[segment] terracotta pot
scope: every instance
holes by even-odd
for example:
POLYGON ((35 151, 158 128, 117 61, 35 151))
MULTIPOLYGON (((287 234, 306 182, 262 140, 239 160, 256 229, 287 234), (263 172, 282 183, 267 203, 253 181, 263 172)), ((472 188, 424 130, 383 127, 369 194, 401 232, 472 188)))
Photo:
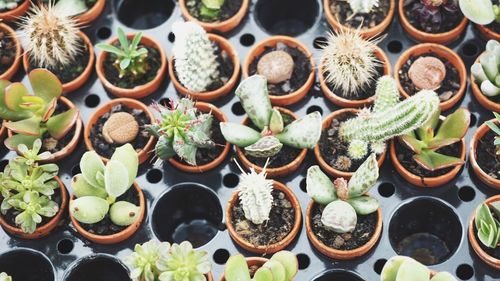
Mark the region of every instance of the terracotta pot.
MULTIPOLYGON (((318 75, 321 88, 324 95, 333 103, 341 107, 356 108, 365 107, 371 105, 375 99, 375 95, 368 98, 364 99, 351 100, 338 95, 333 92, 330 88, 321 70, 318 75)), ((376 47, 375 55, 380 61, 384 69, 384 75, 391 75, 391 65, 389 59, 381 48, 376 47)), ((319 67, 322 69, 324 68, 323 64, 319 67)))
MULTIPOLYGON (((87 46, 89 54, 89 59, 87 65, 82 73, 78 77, 71 81, 66 83, 62 84, 64 94, 70 93, 78 89, 84 85, 88 80, 91 76, 95 58, 93 45, 87 36, 83 32, 79 31, 79 35, 84 42, 87 46)), ((28 73, 30 68, 29 59, 29 54, 24 52, 23 59, 23 64, 24 70, 28 73)))
POLYGON ((247 56, 242 69, 243 75, 246 79, 249 75, 250 66, 255 59, 265 51, 266 47, 275 47, 278 43, 282 43, 290 47, 296 48, 298 49, 309 58, 311 69, 311 71, 305 83, 300 88, 293 92, 281 96, 275 95, 269 95, 272 105, 285 106, 298 102, 306 96, 314 83, 315 77, 315 62, 312 53, 307 48, 307 47, 297 40, 288 36, 272 36, 260 42, 252 48, 247 56))
POLYGON ((404 52, 397 61, 395 66, 394 75, 397 82, 400 93, 406 98, 411 97, 402 87, 399 77, 399 72, 407 61, 412 57, 418 56, 423 54, 432 53, 450 62, 457 69, 460 80, 460 87, 455 95, 448 100, 440 103, 440 107, 442 111, 448 110, 458 103, 464 95, 466 90, 467 76, 467 71, 465 65, 462 60, 454 51, 449 48, 439 44, 427 43, 423 43, 414 46, 404 52))
MULTIPOLYGON (((65 147, 58 151, 54 153, 52 153, 50 158, 40 162, 45 163, 52 163, 57 162, 63 159, 72 154, 75 149, 77 148, 81 135, 83 123, 80 115, 74 125, 75 127, 75 131, 73 136, 70 141, 65 147)), ((60 96, 59 101, 66 105, 69 109, 77 107, 67 98, 60 96)), ((13 132, 11 130, 7 130, 8 136, 9 137, 13 136, 13 132)), ((17 148, 7 147, 11 150, 17 150, 17 148)))
POLYGON ((237 84, 240 72, 240 62, 238 54, 234 48, 229 41, 221 36, 213 34, 208 34, 209 40, 217 43, 222 50, 226 51, 232 62, 234 67, 233 73, 228 81, 221 87, 217 89, 212 91, 200 92, 193 92, 184 87, 181 83, 176 76, 175 72, 174 61, 175 59, 173 55, 169 62, 169 68, 168 70, 170 79, 173 84, 175 88, 181 95, 190 97, 196 100, 203 101, 212 101, 220 98, 229 94, 236 85, 237 84))
POLYGON ((66 189, 63 183, 57 175, 55 178, 59 186, 61 195, 61 205, 59 206, 59 210, 54 217, 53 217, 45 224, 37 227, 33 233, 29 234, 23 232, 21 228, 15 227, 7 223, 4 219, 2 215, 0 215, 0 224, 5 231, 10 234, 23 239, 38 239, 49 235, 51 231, 55 229, 58 225, 67 209, 68 201, 68 194, 66 189))
MULTIPOLYGON (((266 171, 268 178, 283 177, 290 174, 294 172, 298 169, 305 158, 307 153, 307 149, 303 149, 299 154, 293 161, 289 163, 284 166, 273 168, 267 167, 266 171)), ((260 173, 262 171, 262 167, 256 165, 251 162, 246 156, 243 149, 235 145, 237 155, 241 162, 243 166, 247 169, 254 168, 256 172, 260 173)), ((290 116, 295 120, 299 119, 293 112, 285 108, 275 107, 280 112, 290 116)), ((250 121, 247 116, 242 123, 246 125, 250 121)))
MULTIPOLYGON (((484 123, 478 128, 471 139, 469 159, 472 166, 473 170, 476 175, 482 182, 491 187, 498 189, 500 189, 500 179, 495 179, 484 172, 477 162, 477 151, 476 151, 479 140, 490 130, 488 126, 484 123)), ((499 123, 495 118, 489 121, 495 122, 498 126, 499 123)))
MULTIPOLYGON (((468 235, 469 241, 475 253, 478 255, 480 259, 488 265, 500 271, 500 259, 495 258, 491 256, 483 250, 480 246, 481 242, 477 240, 474 232, 475 210, 469 221, 468 231, 468 235)), ((489 205, 494 202, 500 201, 500 195, 495 195, 486 199, 485 203, 489 205)))
MULTIPOLYGON (((138 230, 142 223, 144 219, 145 211, 145 200, 144 195, 137 182, 133 182, 133 188, 135 188, 138 194, 139 200, 139 215, 135 222, 123 230, 117 233, 109 235, 99 235, 91 233, 84 229, 71 213, 70 214, 71 221, 77 232, 85 238, 95 243, 100 244, 115 244, 124 241, 130 237, 138 230)), ((76 199, 72 193, 70 202, 76 199)))
MULTIPOLYGON (((360 30, 360 35, 366 38, 372 38, 384 32, 388 28, 391 23, 395 13, 396 5, 396 0, 390 0, 390 4, 388 13, 384 20, 377 25, 371 28, 363 29, 360 30)), ((330 0, 323 0, 323 5, 327 21, 333 29, 337 31, 343 29, 343 30, 350 29, 344 25, 339 22, 335 15, 331 12, 330 5, 330 0)))
MULTIPOLYGON (((165 53, 160 43, 159 43, 154 39, 146 35, 142 35, 141 44, 155 49, 159 52, 161 64, 154 79, 145 84, 128 89, 122 88, 116 86, 106 79, 104 68, 104 64, 109 52, 102 51, 98 54, 96 64, 96 71, 100 81, 106 89, 112 94, 119 97, 130 98, 134 98, 136 99, 145 97, 151 94, 159 88, 162 82, 167 66, 167 61, 165 53)), ((115 44, 119 39, 115 37, 106 42, 109 44, 115 44)), ((127 34, 127 39, 132 40, 135 34, 127 34)))
MULTIPOLYGON (((196 166, 192 166, 176 160, 177 159, 171 158, 169 160, 170 164, 175 167, 185 172, 196 173, 202 173, 213 169, 220 165, 226 158, 230 150, 231 146, 229 142, 226 142, 223 150, 220 155, 211 162, 203 165, 196 166)), ((215 106, 211 104, 202 102, 196 102, 195 106, 200 112, 207 113, 211 112, 214 117, 221 122, 227 122, 228 120, 222 111, 215 106)))
MULTIPOLYGON (((247 264, 249 268, 255 266, 259 268, 263 266, 268 260, 268 259, 261 257, 248 257, 247 259, 246 257, 247 264)), ((220 281, 226 281, 224 273, 223 274, 220 279, 220 281)))
POLYGON ((306 213, 306 230, 309 240, 316 250, 330 258, 341 260, 351 260, 364 255, 370 251, 378 241, 382 231, 382 212, 380 208, 378 208, 377 213, 377 223, 373 234, 369 241, 365 244, 357 248, 350 250, 340 250, 329 247, 317 238, 315 234, 312 229, 311 220, 311 216, 312 208, 316 203, 311 200, 308 205, 306 213))
MULTIPOLYGON (((486 96, 483 94, 480 88, 480 85, 477 84, 474 77, 471 72, 470 78, 472 91, 477 101, 485 108, 491 111, 498 112, 500 113, 500 103, 497 103, 491 100, 486 96)), ((484 53, 483 53, 476 59, 475 63, 478 63, 480 58, 484 53)))
POLYGON ((22 16, 26 13, 30 6, 31 0, 24 0, 19 6, 14 9, 0 13, 0 19, 4 20, 5 21, 12 21, 17 19, 22 16))
POLYGON ((234 192, 228 202, 226 210, 226 223, 228 231, 232 239, 242 248, 250 252, 258 254, 272 254, 282 250, 289 246, 297 236, 301 227, 301 208, 298 200, 290 188, 277 181, 274 181, 274 189, 279 190, 285 193, 287 198, 291 201, 295 214, 294 226, 288 235, 282 240, 276 243, 265 246, 255 245, 252 244, 238 235, 232 222, 232 212, 233 208, 239 199, 239 192, 234 192))
MULTIPOLYGON (((94 150, 90 137, 90 134, 93 127, 98 121, 100 117, 109 112, 110 112, 113 107, 119 104, 122 104, 130 108, 139 109, 145 112, 151 121, 155 120, 153 114, 149 111, 148 107, 141 102, 133 99, 125 98, 119 98, 111 100, 99 108, 91 115, 89 120, 85 128, 84 135, 84 139, 87 149, 90 151, 94 150)), ((155 144, 156 142, 155 137, 151 136, 145 146, 138 153, 139 160, 139 164, 144 163, 149 157, 154 149, 155 144)), ((109 159, 101 156, 105 162, 109 159)))
POLYGON ((457 39, 461 36, 468 24, 468 19, 464 16, 462 20, 456 27, 449 31, 440 33, 429 33, 421 31, 412 25, 411 24, 405 14, 404 9, 404 0, 399 0, 399 4, 398 11, 400 19, 401 24, 403 28, 408 34, 411 37, 418 41, 423 42, 435 43, 444 44, 449 43, 457 39))
MULTIPOLYGON (((0 74, 0 80, 10 80, 17 72, 19 68, 20 63, 22 54, 22 50, 21 45, 18 39, 17 39, 15 31, 10 27, 6 24, 0 23, 0 29, 6 32, 10 39, 11 38, 15 43, 16 47, 16 51, 14 60, 11 66, 4 72, 0 74)), ((28 0, 25 2, 29 2, 28 0)))
POLYGON ((191 21, 195 22, 204 28, 208 32, 219 32, 224 33, 230 31, 239 25, 245 16, 247 12, 249 4, 249 0, 243 0, 240 8, 237 13, 227 20, 214 22, 204 22, 197 19, 190 14, 186 6, 186 0, 179 0, 179 5, 182 15, 187 21, 191 21))
MULTIPOLYGON (((461 169, 462 165, 455 166, 451 171, 443 175, 435 177, 421 177, 412 173, 403 166, 397 157, 396 147, 395 142, 398 141, 394 139, 390 145, 390 155, 391 161, 396 171, 407 181, 412 184, 416 186, 423 187, 438 187, 443 185, 453 180, 457 176, 461 169)), ((461 144, 461 152, 459 158, 465 161, 466 149, 465 141, 462 137, 461 144)))
MULTIPOLYGON (((329 175, 338 178, 342 177, 347 180, 353 176, 354 172, 347 172, 336 169, 329 165, 325 160, 321 154, 320 147, 318 143, 314 149, 314 153, 316 157, 318 163, 321 168, 329 175)), ((343 109, 337 110, 331 113, 323 120, 322 127, 323 130, 329 127, 334 119, 344 114, 349 113, 353 113, 355 114, 360 110, 351 108, 347 108, 343 109)), ((382 154, 377 156, 377 162, 379 167, 382 165, 386 157, 386 151, 382 154)))
POLYGON ((475 24, 475 26, 480 33, 481 35, 487 39, 492 39, 498 41, 500 41, 500 34, 495 32, 491 29, 487 28, 486 26, 482 25, 475 24))
POLYGON ((97 18, 98 18, 104 9, 105 7, 106 0, 97 0, 93 7, 83 13, 76 16, 75 17, 76 21, 81 25, 86 25, 92 22, 97 18))

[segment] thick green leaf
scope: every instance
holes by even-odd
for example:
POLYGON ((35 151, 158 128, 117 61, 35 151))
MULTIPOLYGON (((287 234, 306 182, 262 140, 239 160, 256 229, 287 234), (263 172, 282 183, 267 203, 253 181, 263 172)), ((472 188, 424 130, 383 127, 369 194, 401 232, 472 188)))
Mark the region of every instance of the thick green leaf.
POLYGON ((495 20, 495 14, 493 10, 492 0, 459 0, 459 5, 462 12, 468 19, 477 24, 482 25, 487 25, 495 20))
POLYGON ((33 90, 36 96, 43 98, 46 102, 50 102, 54 98, 58 98, 62 93, 62 84, 56 75, 45 69, 35 69, 30 72, 28 76, 33 90))
POLYGON ((261 137, 260 133, 251 128, 241 124, 226 122, 220 122, 220 128, 222 133, 226 141, 239 147, 245 147, 253 144, 258 141, 261 137))
POLYGON ((9 86, 5 88, 5 96, 4 100, 6 107, 10 110, 14 111, 18 111, 22 110, 21 106, 20 106, 23 101, 22 97, 30 95, 28 90, 23 84, 19 82, 16 82, 9 85, 9 86))
POLYGON ((449 167, 457 166, 465 163, 462 159, 455 157, 444 155, 431 150, 424 150, 419 154, 414 155, 413 158, 419 165, 430 171, 433 171, 449 167))
POLYGON ((255 272, 253 280, 258 281, 272 281, 276 280, 274 278, 273 272, 274 273, 270 268, 265 267, 261 267, 255 272))
POLYGON ((15 121, 28 118, 31 116, 31 112, 17 111, 10 110, 6 105, 5 102, 5 91, 7 87, 12 83, 6 80, 0 80, 0 118, 4 119, 5 120, 10 120, 15 121))
POLYGON ((481 83, 480 88, 482 93, 486 96, 490 97, 494 97, 498 95, 500 95, 500 89, 497 85, 493 84, 490 80, 485 80, 481 83))
POLYGON ((40 137, 38 136, 34 136, 18 134, 14 134, 13 136, 6 139, 5 139, 4 143, 6 147, 10 150, 16 150, 19 145, 19 144, 23 144, 27 146, 29 149, 32 146, 34 141, 40 137))
POLYGON ((281 114, 277 109, 273 109, 272 112, 269 124, 269 128, 273 134, 278 134, 282 132, 284 128, 284 124, 283 119, 281 114))
POLYGON ((202 3, 207 7, 211 9, 221 9, 222 5, 224 4, 225 0, 201 0, 202 3))
POLYGON ((73 216, 76 220, 82 223, 89 224, 93 224, 101 221, 109 211, 109 205, 108 201, 98 197, 90 196, 84 196, 71 201, 70 202, 69 210, 73 216))
POLYGON ((316 145, 321 135, 322 126, 321 115, 319 112, 313 112, 300 119, 296 120, 285 127, 284 132, 275 136, 284 144, 296 148, 304 148, 313 149, 316 145))
POLYGON ((263 137, 253 144, 245 147, 245 152, 254 157, 263 158, 271 157, 277 154, 282 149, 283 145, 276 137, 272 136, 263 137))
POLYGON ((496 76, 500 73, 499 72, 497 64, 497 60, 496 55, 492 52, 485 52, 479 59, 482 66, 484 72, 490 81, 495 81, 496 76))
POLYGON ((115 151, 110 160, 114 160, 119 162, 123 164, 126 168, 128 172, 128 176, 129 180, 128 182, 128 186, 131 186, 134 182, 137 175, 138 168, 139 162, 137 153, 131 144, 125 144, 115 149, 115 151))
MULTIPOLYGON (((437 133, 432 141, 438 143, 444 140, 449 139, 461 139, 466 133, 469 127, 470 123, 470 112, 464 108, 460 108, 453 113, 448 115, 442 123, 437 133)), ((440 148, 433 146, 428 146, 431 148, 440 148)))
POLYGON ((409 148, 415 153, 419 154, 420 152, 421 154, 422 149, 427 148, 427 144, 424 142, 415 138, 413 133, 411 134, 401 135, 399 139, 409 148))
POLYGON ((376 155, 373 152, 362 164, 356 171, 353 175, 349 181, 348 185, 349 193, 349 198, 354 198, 362 195, 368 192, 375 184, 379 176, 379 169, 376 155))
POLYGON ((91 185, 97 188, 102 187, 100 188, 104 188, 103 181, 98 181, 98 172, 103 176, 105 167, 103 162, 99 155, 94 151, 90 151, 84 153, 80 161, 80 168, 83 176, 86 181, 91 185))
POLYGON ((396 281, 425 281, 429 280, 430 275, 430 271, 427 267, 420 263, 412 259, 408 259, 401 264, 399 268, 398 273, 396 277, 396 281))
POLYGON ((89 184, 85 179, 82 174, 76 174, 72 179, 71 184, 74 196, 78 198, 88 196, 93 196, 101 198, 106 199, 108 195, 105 189, 101 187, 95 187, 89 184))
POLYGON ((110 196, 114 197, 118 197, 123 194, 130 188, 129 181, 128 171, 125 165, 118 161, 114 160, 110 160, 106 165, 104 172, 105 189, 110 196))
POLYGON ((41 117, 37 116, 33 116, 30 118, 18 121, 14 121, 7 122, 5 123, 5 127, 6 127, 14 132, 14 133, 32 136, 40 136, 41 132, 40 127, 41 117))
POLYGON ((337 199, 336 191, 334 185, 328 176, 322 172, 319 166, 315 165, 307 169, 306 186, 307 194, 317 203, 324 205, 326 205, 333 201, 337 199))
POLYGON ((130 225, 136 221, 139 215, 140 207, 137 206, 129 202, 125 201, 120 201, 113 204, 110 209, 110 218, 113 223, 120 226, 126 226, 130 225))
POLYGON ((98 43, 100 44, 96 44, 96 47, 106 52, 113 53, 119 56, 125 56, 125 52, 120 49, 112 45, 103 43, 98 43))
POLYGON ((235 93, 239 98, 244 109, 251 121, 261 130, 268 126, 271 117, 272 109, 270 100, 268 95, 267 82, 266 77, 259 75, 254 75, 243 80, 236 90, 235 93))
POLYGON ((224 274, 226 281, 251 281, 250 275, 246 261, 243 255, 239 254, 232 256, 227 260, 224 272, 224 274))
POLYGON ((411 258, 404 256, 394 256, 387 261, 384 266, 381 273, 381 281, 396 281, 396 279, 399 269, 403 263, 411 258))
POLYGON ((271 260, 275 260, 280 262, 285 268, 286 276, 286 280, 293 280, 298 271, 298 260, 295 254, 289 251, 283 250, 274 254, 271 258, 271 260))
POLYGON ((280 281, 278 280, 284 281, 288 281, 288 279, 286 279, 286 271, 284 266, 279 261, 275 260, 269 260, 260 268, 264 268, 269 269, 272 274, 271 276, 271 280, 274 281, 280 281))
POLYGON ((484 222, 489 225, 494 225, 495 223, 494 217, 493 217, 488 205, 483 203, 476 209, 475 216, 475 225, 477 229, 481 229, 481 222, 484 222))
POLYGON ((439 272, 430 280, 433 281, 456 281, 455 277, 451 274, 447 272, 439 272))
POLYGON ((47 128, 50 135, 56 139, 60 139, 66 136, 66 135, 78 119, 79 113, 78 108, 72 108, 67 111, 54 116, 50 118, 46 123, 47 128))
POLYGON ((340 200, 335 200, 327 205, 322 212, 321 221, 326 228, 337 233, 344 233, 351 232, 355 229, 357 222, 357 217, 355 209, 348 203, 344 201, 340 200))
POLYGON ((87 5, 86 7, 85 1, 79 0, 58 0, 54 6, 54 9, 56 9, 58 14, 70 17, 75 16, 84 12, 88 10, 87 5))
POLYGON ((357 214, 362 215, 367 215, 372 213, 376 211, 379 207, 379 202, 375 198, 368 196, 362 196, 354 198, 348 200, 348 202, 355 210, 357 214))
POLYGON ((196 166, 196 157, 197 147, 185 141, 180 135, 181 134, 176 133, 174 136, 173 143, 173 148, 177 155, 182 159, 192 166, 196 166))
POLYGON ((127 36, 123 30, 123 29, 119 27, 117 30, 118 36, 119 41, 122 49, 125 50, 129 50, 129 42, 127 36))

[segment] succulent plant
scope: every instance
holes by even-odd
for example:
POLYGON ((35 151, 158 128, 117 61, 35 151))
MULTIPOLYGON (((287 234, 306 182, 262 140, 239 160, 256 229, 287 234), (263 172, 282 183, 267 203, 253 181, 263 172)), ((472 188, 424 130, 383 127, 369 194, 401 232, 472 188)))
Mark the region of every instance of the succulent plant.
POLYGON ((459 0, 459 5, 462 12, 469 20, 477 24, 482 25, 486 25, 491 23, 494 21, 500 24, 500 9, 499 5, 494 5, 491 0, 459 0))
POLYGON ((415 260, 409 257, 403 256, 396 256, 389 259, 384 266, 381 273, 381 281, 440 281, 456 281, 455 277, 447 272, 440 272, 436 274, 431 278, 431 271, 427 267, 415 260))
MULTIPOLYGON (((15 0, 0 0, 0 10, 10 10, 14 9, 18 7, 18 2, 15 0)), ((0 277, 0 281, 2 280, 0 277)))
POLYGON ((41 165, 37 162, 50 158, 50 153, 46 152, 39 154, 41 147, 41 139, 36 139, 32 145, 32 150, 23 144, 19 144, 18 149, 20 155, 9 161, 3 172, 0 173, 0 188, 2 197, 1 212, 4 216, 12 208, 16 210, 15 224, 19 226, 26 233, 32 233, 36 230, 37 224, 42 223, 42 216, 49 218, 55 216, 59 209, 58 204, 50 199, 59 185, 55 179, 59 170, 58 166, 54 164, 47 164, 41 165))
POLYGON ((282 114, 277 109, 273 109, 268 95, 267 82, 264 76, 258 75, 253 75, 242 82, 237 89, 235 93, 239 98, 248 116, 255 126, 261 130, 261 133, 247 126, 235 123, 223 122, 220 123, 221 132, 227 141, 245 149, 246 153, 255 157, 270 157, 277 154, 281 149, 283 145, 301 149, 306 148, 313 149, 320 137, 321 133, 321 116, 319 112, 314 112, 309 114, 302 118, 284 126, 282 114))
POLYGON ((76 198, 70 202, 70 211, 74 218, 82 223, 89 224, 97 223, 104 219, 108 213, 111 220, 114 224, 121 226, 127 226, 135 222, 139 215, 139 207, 127 201, 116 201, 116 199, 127 192, 134 182, 138 168, 138 157, 137 153, 131 144, 126 144, 117 148, 110 159, 105 166, 99 155, 94 151, 85 152, 80 161, 80 168, 82 173, 75 175, 71 181, 72 185, 73 193, 76 198))
POLYGON ((201 17, 205 18, 205 19, 214 21, 218 19, 219 18, 221 9, 225 1, 226 0, 201 0, 201 5, 200 10, 199 12, 201 17))
POLYGON ((379 0, 349 0, 348 3, 349 3, 351 10, 355 13, 350 17, 354 17, 354 15, 359 14, 366 14, 372 12, 373 8, 378 7, 379 3, 379 0))
POLYGON ((465 162, 462 159, 455 157, 445 155, 438 152, 436 150, 460 141, 464 136, 469 128, 470 120, 470 112, 464 108, 460 108, 445 118, 439 126, 440 111, 436 112, 429 121, 419 128, 413 131, 400 136, 400 140, 409 148, 414 152, 413 158, 419 165, 427 170, 432 171, 449 167, 461 165, 465 162))
POLYGON ((492 97, 500 95, 500 43, 495 40, 489 40, 486 46, 486 51, 480 56, 479 61, 473 64, 471 68, 471 71, 483 94, 489 97, 492 97))
POLYGON ((63 138, 77 121, 79 114, 78 108, 73 108, 57 115, 53 115, 57 105, 57 101, 62 93, 62 84, 56 76, 46 69, 36 69, 31 71, 28 75, 34 94, 30 94, 28 90, 22 83, 18 82, 12 83, 5 80, 0 80, 0 118, 10 121, 4 125, 16 134, 6 139, 4 144, 10 149, 14 149, 20 144, 24 144, 29 147, 33 144, 34 140, 42 137, 47 132, 55 141, 63 138))
POLYGON ((162 259, 163 261, 165 256, 170 250, 170 243, 166 242, 160 242, 157 240, 151 240, 141 245, 137 243, 132 254, 124 258, 124 262, 130 269, 130 278, 137 281, 156 281, 161 273, 162 271, 158 269, 157 265, 162 259))
POLYGON ((202 281, 206 280, 205 274, 209 273, 211 269, 211 265, 207 251, 194 250, 192 245, 187 240, 179 244, 172 244, 168 253, 163 253, 163 257, 157 261, 157 268, 162 272, 159 276, 159 281, 202 281))
POLYGON ((252 278, 250 275, 247 263, 243 255, 239 254, 229 258, 225 266, 224 277, 226 281, 292 281, 298 271, 298 261, 296 257, 292 252, 286 251, 279 251, 272 256, 266 263, 256 271, 252 278))
POLYGON ((413 15, 417 18, 417 23, 420 29, 426 32, 435 33, 440 31, 444 21, 449 20, 446 14, 455 14, 459 11, 458 0, 405 0, 404 6, 413 5, 409 13, 413 15))
POLYGON ((309 168, 307 172, 306 185, 308 195, 317 203, 326 206, 323 211, 321 221, 326 228, 337 233, 342 233, 351 232, 355 229, 357 222, 357 214, 362 215, 367 215, 373 213, 378 209, 379 205, 378 200, 365 194, 376 184, 379 174, 378 164, 375 154, 371 154, 352 176, 348 183, 344 178, 338 178, 332 183, 328 176, 322 172, 320 168, 316 165, 309 168))
POLYGON ((490 248, 495 248, 500 247, 500 223, 498 219, 500 218, 500 201, 496 201, 489 205, 485 203, 481 204, 476 210, 475 215, 475 224, 477 232, 477 236, 483 245, 490 248))
POLYGON ((205 30, 200 26, 193 22, 177 22, 173 24, 172 29, 176 39, 173 47, 174 63, 174 67, 178 78, 182 85, 192 92, 203 92, 219 77, 219 64, 216 57, 214 48, 205 30))
POLYGON ((98 0, 59 0, 55 1, 51 0, 43 0, 41 1, 45 3, 48 5, 51 1, 55 2, 54 9, 56 9, 58 13, 59 13, 66 16, 75 16, 85 12, 90 8, 88 7, 92 5, 98 0), (89 6, 86 5, 89 4, 89 6))
POLYGON ((216 145, 211 139, 211 130, 213 117, 210 113, 206 114, 200 113, 195 106, 195 102, 187 98, 183 98, 177 103, 172 101, 167 105, 163 106, 157 103, 152 104, 152 108, 159 112, 159 117, 156 122, 148 127, 149 131, 157 137, 158 141, 155 148, 155 152, 160 160, 166 160, 176 155, 191 165, 196 166, 196 154, 198 148, 211 148, 216 145))
POLYGON ((11 281, 13 280, 11 276, 10 276, 6 273, 5 272, 1 272, 0 275, 0 281, 11 281))
MULTIPOLYGON (((486 123, 489 128, 497 135, 494 140, 494 144, 496 148, 496 155, 500 160, 500 127, 493 121, 487 121, 486 123)), ((500 124, 500 114, 495 112, 493 112, 494 115, 498 123, 500 124)))
POLYGON ((349 143, 348 154, 353 159, 362 159, 368 152, 368 147, 370 144, 372 152, 381 153, 385 147, 384 142, 394 137, 409 133, 420 127, 431 119, 439 109, 439 98, 435 92, 427 90, 423 90, 403 101, 398 103, 399 95, 394 79, 387 76, 379 79, 375 96, 375 103, 372 110, 362 110, 358 117, 346 121, 342 123, 339 130, 339 134, 342 139, 349 143))

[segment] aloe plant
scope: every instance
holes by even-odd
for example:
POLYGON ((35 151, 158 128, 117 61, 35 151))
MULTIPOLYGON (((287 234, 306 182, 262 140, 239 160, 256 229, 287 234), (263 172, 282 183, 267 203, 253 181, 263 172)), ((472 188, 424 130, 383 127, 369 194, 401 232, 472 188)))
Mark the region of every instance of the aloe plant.
POLYGON ((499 5, 494 5, 491 0, 459 0, 459 5, 462 12, 468 19, 477 24, 486 25, 494 22, 500 23, 500 9, 499 5))
POLYGON ((500 224, 499 220, 500 216, 500 201, 497 201, 490 204, 483 203, 476 209, 475 216, 475 223, 477 234, 477 236, 483 245, 490 248, 495 248, 500 247, 500 224))
MULTIPOLYGON (((500 128, 495 122, 490 120, 486 122, 487 126, 496 134, 496 136, 494 140, 494 144, 496 148, 496 154, 497 158, 500 158, 500 128)), ((494 115, 498 123, 500 124, 500 114, 495 112, 493 112, 494 115)))
POLYGON ((383 281, 456 281, 454 276, 447 272, 440 272, 436 274, 431 278, 431 271, 424 265, 413 259, 409 257, 403 256, 396 256, 389 259, 384 266, 382 270, 380 280, 383 281))
POLYGON ((261 267, 257 270, 252 278, 250 275, 248 266, 244 256, 240 254, 230 257, 227 262, 225 267, 224 276, 226 281, 292 281, 298 271, 298 261, 296 257, 292 252, 286 251, 281 251, 276 253, 261 267))
POLYGON ((137 174, 138 166, 138 157, 137 153, 130 143, 117 148, 110 159, 105 166, 99 155, 94 151, 87 152, 81 157, 80 165, 81 173, 74 176, 71 182, 74 196, 77 198, 70 202, 70 211, 74 218, 81 223, 90 224, 97 223, 104 219, 108 213, 111 220, 114 224, 121 226, 128 226, 136 221, 139 215, 139 207, 127 201, 116 201, 116 199, 127 192, 134 182, 137 174))
POLYGON ((283 145, 287 145, 291 147, 302 149, 306 148, 313 149, 320 137, 321 131, 321 116, 319 112, 314 112, 309 114, 302 118, 284 126, 283 118, 279 110, 272 108, 268 94, 266 77, 259 75, 253 75, 242 82, 237 89, 235 93, 239 98, 248 116, 253 123, 262 132, 259 132, 247 126, 235 123, 221 122, 220 125, 221 131, 226 140, 231 143, 245 149, 246 153, 252 156, 264 158, 276 155, 281 149, 283 145))
POLYGON ((34 94, 30 94, 26 86, 19 82, 12 83, 5 80, 0 80, 0 118, 6 120, 10 120, 4 125, 9 129, 16 134, 5 140, 5 145, 10 149, 15 149, 19 144, 23 144, 30 148, 35 140, 41 138, 47 133, 54 139, 58 140, 64 137, 76 122, 80 113, 77 108, 72 108, 60 114, 53 115, 57 105, 58 99, 62 93, 62 84, 56 76, 47 70, 43 69, 34 69, 28 75, 34 94))
POLYGON ((476 81, 480 87, 481 92, 486 96, 490 97, 494 97, 500 95, 500 43, 495 40, 489 40, 486 45, 486 49, 484 53, 479 57, 479 62, 474 63, 471 68, 471 71, 476 81))

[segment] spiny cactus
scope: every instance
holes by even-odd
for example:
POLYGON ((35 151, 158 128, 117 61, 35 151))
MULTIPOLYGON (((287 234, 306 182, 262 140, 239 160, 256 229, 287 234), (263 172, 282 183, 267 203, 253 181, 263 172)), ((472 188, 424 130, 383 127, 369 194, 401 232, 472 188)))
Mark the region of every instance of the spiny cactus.
POLYGON ((497 201, 490 204, 489 206, 485 203, 481 204, 476 210, 475 215, 475 224, 478 237, 482 244, 490 248, 495 248, 500 247, 500 224, 499 220, 500 216, 500 201, 497 201), (495 214, 495 216, 492 215, 495 214))
POLYGON ((249 269, 246 261, 243 255, 239 254, 229 258, 225 266, 224 277, 226 281, 292 281, 298 271, 298 261, 296 257, 292 252, 286 251, 281 251, 274 254, 269 261, 268 261, 254 273, 253 279, 250 276, 249 269))
POLYGON ((183 98, 177 103, 171 102, 168 107, 155 103, 152 106, 160 115, 156 122, 148 127, 149 131, 157 137, 158 141, 155 148, 155 152, 160 160, 166 160, 176 155, 191 165, 196 166, 196 154, 198 148, 210 148, 216 145, 210 138, 213 116, 210 114, 201 114, 194 105, 195 103, 191 99, 183 98))
POLYGON ((268 94, 266 77, 259 75, 253 75, 242 82, 237 89, 235 93, 239 98, 248 116, 255 126, 261 130, 261 133, 247 126, 239 124, 225 122, 220 124, 221 131, 226 140, 231 143, 244 148, 247 154, 256 157, 270 157, 277 154, 281 149, 282 145, 287 145, 296 148, 306 148, 313 149, 320 137, 321 131, 321 116, 319 112, 314 112, 285 126, 281 114, 277 109, 272 109, 268 94))
POLYGON ((354 12, 354 15, 359 14, 364 14, 369 13, 374 9, 372 8, 378 7, 379 3, 379 0, 349 0, 348 2, 352 11, 354 12))
POLYGON ((179 244, 172 244, 168 253, 162 253, 162 258, 158 260, 157 267, 161 273, 159 276, 159 281, 202 281, 206 280, 205 274, 209 273, 211 269, 211 265, 208 253, 208 251, 194 250, 190 242, 186 241, 179 244))
POLYGON ((81 40, 79 37, 79 31, 76 21, 70 17, 64 15, 54 8, 52 4, 47 6, 43 5, 33 5, 29 14, 22 18, 18 32, 24 49, 37 67, 53 68, 70 64, 81 50, 81 40))
POLYGON ((415 260, 409 257, 403 256, 396 256, 389 259, 384 266, 382 270, 380 280, 383 281, 407 281, 411 280, 426 281, 457 281, 450 273, 446 272, 440 272, 436 274, 431 278, 431 271, 427 267, 415 260))
POLYGON ((500 43, 495 40, 489 40, 486 46, 486 51, 480 56, 479 61, 472 65, 471 70, 472 73, 483 94, 489 97, 500 95, 500 43))
POLYGON ((500 24, 500 9, 499 5, 495 4, 490 0, 459 0, 459 5, 462 12, 468 19, 476 24, 482 25, 486 25, 491 23, 494 21, 500 24))
POLYGON ((218 68, 219 64, 216 57, 214 48, 205 31, 201 26, 193 22, 177 22, 173 24, 172 29, 176 39, 173 47, 174 65, 177 76, 182 85, 192 92, 203 92, 218 78, 219 74, 218 68))
POLYGON ((342 233, 351 232, 355 229, 357 222, 357 214, 362 215, 368 215, 378 210, 379 204, 376 199, 365 194, 371 189, 378 179, 379 172, 376 155, 372 153, 359 168, 348 182, 342 178, 338 178, 332 183, 327 175, 325 175, 317 165, 308 168, 306 180, 306 187, 308 195, 317 203, 326 206, 323 211, 321 221, 325 227, 337 233, 342 233))

